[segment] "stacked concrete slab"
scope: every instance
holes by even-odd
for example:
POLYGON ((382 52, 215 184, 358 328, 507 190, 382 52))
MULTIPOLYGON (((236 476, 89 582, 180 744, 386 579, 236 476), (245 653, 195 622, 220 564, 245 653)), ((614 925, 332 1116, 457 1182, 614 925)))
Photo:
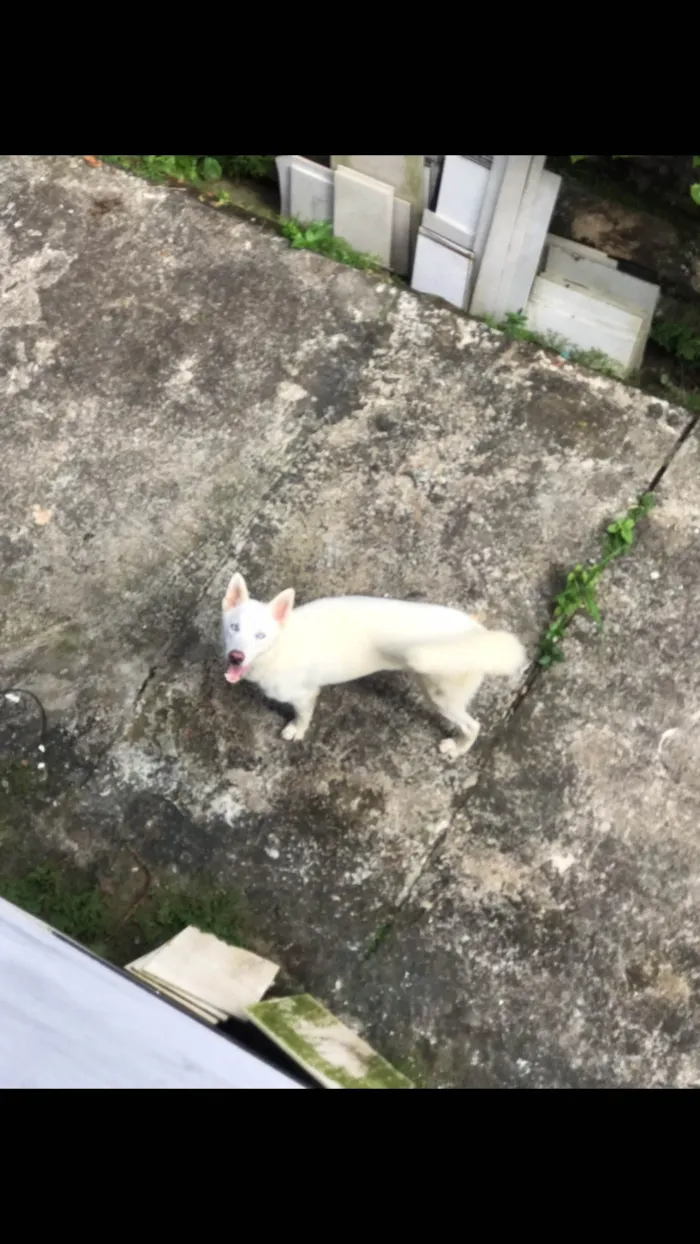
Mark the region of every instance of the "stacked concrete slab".
POLYGON ((326 168, 300 156, 281 156, 277 158, 282 215, 293 215, 305 221, 331 220, 334 231, 358 250, 374 255, 388 268, 406 277, 410 272, 421 215, 434 193, 440 158, 436 156, 331 156, 331 168, 326 168))
POLYGON ((501 318, 508 311, 524 308, 538 270, 561 179, 544 170, 544 156, 479 156, 447 155, 445 159, 435 212, 424 213, 419 234, 413 273, 413 288, 435 294, 474 314, 501 318))
POLYGON ((611 358, 623 376, 639 369, 660 292, 657 286, 619 272, 614 261, 596 250, 551 237, 549 227, 562 179, 544 168, 545 156, 435 156, 332 156, 330 169, 297 155, 277 157, 282 211, 306 221, 332 220, 333 231, 360 251, 376 256, 385 267, 410 278, 413 289, 434 295, 471 314, 501 320, 508 312, 524 312, 530 328, 544 334, 553 334, 582 349, 601 351, 611 358))
POLYGON ((639 370, 660 294, 660 286, 618 271, 616 262, 603 253, 550 235, 545 257, 544 270, 536 279, 527 307, 528 324, 537 331, 557 333, 579 348, 600 350, 614 362, 623 376, 639 370))
POLYGON ((547 235, 562 179, 544 169, 544 156, 446 156, 435 211, 424 211, 418 237, 412 279, 413 288, 436 295, 474 315, 501 319, 509 312, 524 312, 529 327, 543 334, 552 334, 581 349, 600 351, 609 357, 623 376, 640 368, 660 290, 658 286, 617 271, 616 262, 600 252, 547 235))

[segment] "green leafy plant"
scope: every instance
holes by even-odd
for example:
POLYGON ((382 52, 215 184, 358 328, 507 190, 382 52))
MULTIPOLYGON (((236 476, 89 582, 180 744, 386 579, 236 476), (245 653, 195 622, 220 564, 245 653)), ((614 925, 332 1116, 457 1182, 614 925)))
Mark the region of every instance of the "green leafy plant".
POLYGON ((604 352, 595 348, 585 349, 569 345, 562 353, 572 362, 613 378, 619 379, 620 375, 619 369, 611 358, 604 352))
POLYGON ((523 311, 517 312, 507 312, 502 320, 497 320, 494 316, 487 315, 483 317, 483 321, 496 330, 501 332, 512 340, 530 341, 536 344, 559 351, 559 347, 565 347, 566 342, 554 334, 539 334, 527 327, 527 317, 523 311))
POLYGON ((636 503, 622 516, 607 526, 599 560, 587 567, 578 564, 568 573, 563 590, 555 597, 552 620, 541 637, 538 664, 545 668, 565 659, 561 646, 564 633, 575 614, 582 610, 592 618, 598 629, 602 630, 602 620, 596 597, 597 586, 602 573, 613 560, 628 552, 634 541, 636 524, 649 513, 655 502, 654 494, 646 493, 639 497, 636 503))
POLYGON ((277 175, 274 155, 233 155, 216 157, 222 168, 224 175, 233 179, 246 178, 252 180, 277 181, 277 175))
POLYGON ((204 156, 199 163, 198 168, 199 175, 206 181, 212 181, 220 179, 223 171, 219 160, 212 156, 204 156))
POLYGON ((105 162, 112 163, 153 181, 173 179, 195 185, 219 180, 224 176, 234 179, 245 178, 256 180, 274 180, 276 176, 275 157, 264 155, 245 156, 183 155, 151 155, 123 156, 100 156, 105 162))
POLYGON ((507 312, 503 320, 499 321, 488 315, 483 317, 483 322, 514 340, 529 341, 555 353, 568 360, 614 378, 619 378, 619 369, 611 358, 602 351, 594 349, 585 350, 575 346, 560 335, 553 333, 541 334, 527 327, 527 316, 522 312, 507 312))
POLYGON ((355 268, 377 270, 382 266, 378 258, 357 251, 344 239, 333 234, 331 221, 304 223, 294 218, 281 218, 280 224, 282 236, 286 238, 292 248, 310 250, 355 268))
POLYGON ((117 156, 100 156, 106 162, 114 164, 151 181, 160 182, 172 179, 198 185, 203 178, 198 167, 199 162, 197 156, 157 155, 117 156))
POLYGON ((126 913, 127 920, 114 907, 108 892, 91 876, 63 861, 40 864, 18 876, 0 875, 0 896, 43 920, 58 930, 113 962, 122 963, 135 955, 160 945, 190 924, 214 934, 231 944, 240 945, 245 935, 245 918, 240 897, 203 882, 189 885, 150 885, 141 902, 126 913))
POLYGON ((503 320, 499 325, 500 329, 513 339, 532 339, 532 332, 527 327, 527 316, 522 312, 507 312, 503 320))
POLYGON ((50 865, 42 864, 19 878, 3 877, 0 881, 0 894, 8 901, 49 923, 59 931, 88 946, 96 941, 103 933, 105 900, 98 888, 77 883, 72 874, 65 874, 50 865))
POLYGON ((650 336, 653 341, 669 352, 685 362, 696 364, 700 363, 700 319, 694 310, 690 309, 686 316, 678 320, 656 320, 652 326, 650 336))

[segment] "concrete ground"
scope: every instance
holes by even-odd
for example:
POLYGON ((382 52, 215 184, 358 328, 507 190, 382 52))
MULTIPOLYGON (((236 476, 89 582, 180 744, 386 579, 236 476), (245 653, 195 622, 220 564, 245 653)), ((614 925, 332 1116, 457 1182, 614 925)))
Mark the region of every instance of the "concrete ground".
POLYGON ((3 684, 33 689, 48 710, 52 800, 33 826, 43 841, 89 863, 131 843, 156 875, 208 875, 244 894, 267 946, 293 979, 363 1031, 377 1048, 435 1086, 700 1086, 700 835, 697 829, 700 745, 700 449, 688 413, 506 338, 379 278, 295 250, 259 226, 109 168, 90 169, 77 158, 9 158, 0 160, 0 364, 3 524, 0 540, 3 684), (566 663, 538 675, 525 695, 503 683, 486 684, 474 708, 483 732, 470 756, 450 766, 436 750, 443 729, 400 676, 388 675, 324 692, 310 734, 301 746, 280 739, 283 716, 249 687, 227 685, 217 650, 220 597, 234 567, 261 597, 293 585, 300 601, 341 591, 384 594, 456 604, 520 634, 533 656, 563 569, 596 554, 604 525, 653 483, 658 499, 631 555, 608 570, 600 588, 605 633, 577 620, 568 635, 566 663))

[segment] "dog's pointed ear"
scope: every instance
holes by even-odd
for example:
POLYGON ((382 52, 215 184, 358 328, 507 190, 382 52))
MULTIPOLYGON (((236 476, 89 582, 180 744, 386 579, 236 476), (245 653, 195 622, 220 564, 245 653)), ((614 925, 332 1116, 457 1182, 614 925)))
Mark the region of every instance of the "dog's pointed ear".
POLYGON ((294 606, 295 592, 293 588, 282 590, 269 604, 269 608, 276 622, 281 626, 285 624, 289 617, 294 606))
POLYGON ((238 572, 233 575, 222 602, 222 608, 224 612, 235 608, 240 605, 245 604, 249 598, 248 590, 243 576, 238 572))

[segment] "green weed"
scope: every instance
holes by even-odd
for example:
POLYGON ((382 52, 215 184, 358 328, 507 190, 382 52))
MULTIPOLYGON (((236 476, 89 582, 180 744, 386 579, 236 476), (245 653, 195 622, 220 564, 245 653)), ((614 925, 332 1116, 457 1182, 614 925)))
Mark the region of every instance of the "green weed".
POLYGON ((333 234, 331 221, 305 223, 293 218, 281 218, 280 222, 281 232, 292 248, 310 250, 352 267, 360 269, 379 270, 382 266, 378 258, 357 251, 344 239, 333 234))
POLYGON ((528 328, 526 315, 522 312, 508 312, 500 322, 488 315, 481 318, 490 327, 501 332, 511 340, 528 341, 553 352, 570 361, 614 378, 620 378, 619 370, 613 360, 599 349, 584 350, 567 341, 564 337, 554 333, 542 334, 528 328))
POLYGON ((45 921, 61 932, 88 946, 104 936, 106 907, 105 898, 96 885, 86 885, 71 872, 63 871, 52 865, 42 864, 20 877, 0 877, 0 895, 6 900, 45 921))
POLYGON ((689 309, 687 313, 677 320, 657 320, 653 323, 650 334, 651 339, 658 345, 684 362, 692 364, 700 364, 700 317, 695 309, 689 309))
POLYGON ((254 180, 277 181, 277 174, 274 155, 234 155, 216 157, 220 164, 224 175, 235 180, 243 178, 254 180))
POLYGON ((171 179, 197 186, 216 181, 225 176, 237 180, 244 177, 253 180, 275 180, 276 173, 274 156, 150 155, 102 155, 100 159, 155 182, 163 182, 171 179))
POLYGON ((602 351, 597 349, 591 349, 585 350, 578 347, 567 345, 560 353, 571 361, 585 367, 616 379, 620 378, 619 369, 610 357, 602 351))
POLYGON ((152 884, 142 900, 124 915, 123 907, 97 879, 66 861, 41 864, 18 875, 0 875, 0 896, 34 915, 101 956, 122 965, 134 957, 164 943, 189 924, 212 933, 230 944, 241 945, 245 923, 240 897, 203 883, 195 885, 152 884))
POLYGON ((187 155, 104 155, 99 157, 105 162, 119 166, 150 181, 160 183, 172 179, 196 185, 221 177, 221 168, 217 161, 210 163, 211 157, 200 158, 187 155))
POLYGON ((649 513, 655 502, 654 494, 646 493, 621 517, 607 526, 600 556, 597 562, 587 567, 577 564, 567 575, 565 587, 555 598, 552 620, 541 637, 538 664, 545 668, 564 659, 561 643, 565 630, 576 613, 583 610, 592 618, 598 629, 602 631, 602 620, 596 597, 597 586, 601 575, 610 562, 629 551, 634 541, 636 523, 649 513))
POLYGON ((536 334, 527 328, 527 316, 522 312, 506 312, 504 319, 496 326, 510 338, 514 340, 534 340, 536 334))

